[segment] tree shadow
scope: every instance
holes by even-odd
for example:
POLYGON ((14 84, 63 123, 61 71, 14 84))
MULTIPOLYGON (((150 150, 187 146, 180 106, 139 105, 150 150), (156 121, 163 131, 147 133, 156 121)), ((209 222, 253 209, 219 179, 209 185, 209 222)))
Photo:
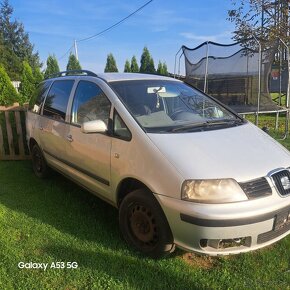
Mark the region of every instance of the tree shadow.
MULTIPOLYGON (((118 210, 56 172, 52 171, 52 176, 47 179, 39 179, 33 173, 30 161, 0 162, 0 182, 3 186, 0 190, 0 203, 4 205, 12 210, 23 213, 28 216, 38 220, 43 224, 47 224, 60 231, 75 237, 80 240, 85 241, 93 241, 108 249, 115 250, 135 252, 125 242, 121 237, 118 224, 118 210)), ((170 257, 181 256, 184 252, 178 249, 170 257)), ((134 253, 138 256, 140 254, 134 253)))
POLYGON ((32 171, 31 165, 29 161, 7 162, 2 161, 0 168, 0 203, 4 205, 12 210, 23 213, 28 216, 36 219, 57 229, 62 232, 67 233, 82 240, 91 241, 95 241, 102 244, 106 247, 110 246, 113 249, 126 249, 126 245, 122 240, 119 233, 118 224, 118 211, 113 207, 75 184, 58 173, 54 172, 50 178, 43 180, 36 178, 32 171), (108 246, 108 240, 113 242, 108 246))

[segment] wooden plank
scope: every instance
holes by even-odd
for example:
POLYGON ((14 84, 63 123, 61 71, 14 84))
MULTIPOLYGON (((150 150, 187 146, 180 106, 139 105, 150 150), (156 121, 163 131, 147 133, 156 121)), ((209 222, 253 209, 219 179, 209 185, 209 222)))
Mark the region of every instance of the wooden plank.
POLYGON ((28 105, 20 106, 18 105, 20 104, 15 104, 15 105, 7 107, 3 106, 0 106, 0 111, 26 111, 28 107, 28 105))
POLYGON ((30 160, 31 158, 31 156, 29 155, 22 155, 24 156, 16 155, 13 156, 9 155, 2 155, 1 157, 0 155, 0 160, 2 161, 6 161, 21 160, 30 160))
POLYGON ((5 115, 6 123, 7 134, 9 149, 9 153, 11 156, 15 156, 15 153, 13 141, 13 137, 11 124, 9 116, 9 112, 7 111, 5 111, 5 115))
POLYGON ((1 125, 0 126, 0 159, 1 157, 1 156, 5 154, 4 145, 3 133, 1 125))
POLYGON ((18 111, 16 111, 14 112, 15 116, 16 127, 17 131, 18 139, 19 155, 24 157, 25 153, 23 139, 23 132, 21 124, 20 112, 18 111))

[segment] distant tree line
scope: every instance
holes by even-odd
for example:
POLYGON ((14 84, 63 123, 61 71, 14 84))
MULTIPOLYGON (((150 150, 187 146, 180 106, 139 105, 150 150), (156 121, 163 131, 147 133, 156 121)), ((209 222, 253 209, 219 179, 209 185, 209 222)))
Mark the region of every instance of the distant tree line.
POLYGON ((34 51, 34 46, 30 42, 28 33, 25 31, 22 23, 12 18, 13 13, 13 9, 8 0, 0 1, 0 105, 10 105, 16 102, 22 103, 27 101, 31 96, 35 88, 35 84, 43 78, 40 70, 41 65, 38 53, 34 51), (21 81, 18 93, 10 81, 21 81))
MULTIPOLYGON (((55 55, 49 55, 46 62, 46 68, 44 74, 44 78, 47 78, 56 74, 60 72, 59 64, 55 55)), ((66 68, 67 71, 74 70, 81 70, 82 68, 79 61, 74 54, 71 53, 69 57, 68 62, 66 68)))
MULTIPOLYGON (((127 59, 124 66, 124 72, 141 73, 148 73, 164 75, 168 75, 168 71, 166 63, 164 62, 159 61, 157 68, 157 70, 155 67, 153 58, 150 53, 147 47, 145 46, 142 53, 140 63, 140 69, 137 62, 136 56, 132 56, 131 62, 127 59)), ((112 53, 111 53, 107 56, 107 60, 104 72, 118 72, 118 70, 115 59, 112 53)))
MULTIPOLYGON (((46 69, 41 71, 42 66, 38 52, 34 52, 34 45, 30 42, 28 33, 25 32, 23 24, 17 20, 13 19, 13 9, 8 0, 0 1, 0 105, 10 106, 15 102, 23 104, 28 102, 35 92, 37 86, 43 79, 60 72, 58 61, 55 55, 49 55, 46 61, 46 69), (17 92, 13 85, 12 81, 21 82, 17 92)), ((124 67, 124 72, 141 73, 150 73, 164 75, 168 75, 166 63, 159 61, 157 68, 155 68, 154 61, 147 47, 144 47, 139 66, 135 55, 130 60, 126 60, 124 67)), ((107 60, 104 72, 118 72, 116 61, 112 53, 107 55, 107 60)), ((80 63, 74 54, 70 53, 66 70, 78 70, 82 69, 80 63)))

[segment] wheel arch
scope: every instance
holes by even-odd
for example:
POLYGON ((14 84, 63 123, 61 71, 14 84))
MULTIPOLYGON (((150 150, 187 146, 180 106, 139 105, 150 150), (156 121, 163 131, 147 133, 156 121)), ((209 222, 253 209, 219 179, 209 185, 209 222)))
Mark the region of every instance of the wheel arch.
POLYGON ((34 145, 37 144, 38 144, 36 140, 34 138, 30 138, 29 143, 29 148, 30 152, 31 152, 34 145))
POLYGON ((154 196, 151 189, 145 184, 139 180, 135 178, 130 177, 126 177, 118 184, 116 192, 116 204, 119 209, 120 204, 125 197, 125 196, 131 192, 138 189, 144 189, 148 191, 148 194, 152 194, 152 196, 154 196))

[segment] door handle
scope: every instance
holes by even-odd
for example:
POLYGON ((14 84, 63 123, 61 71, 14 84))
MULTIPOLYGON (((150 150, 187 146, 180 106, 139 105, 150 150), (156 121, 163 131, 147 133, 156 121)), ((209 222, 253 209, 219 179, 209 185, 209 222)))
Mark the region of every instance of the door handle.
POLYGON ((41 126, 38 128, 42 131, 43 131, 43 127, 41 126))
POLYGON ((74 142, 73 141, 72 135, 67 135, 66 139, 70 142, 74 142))

